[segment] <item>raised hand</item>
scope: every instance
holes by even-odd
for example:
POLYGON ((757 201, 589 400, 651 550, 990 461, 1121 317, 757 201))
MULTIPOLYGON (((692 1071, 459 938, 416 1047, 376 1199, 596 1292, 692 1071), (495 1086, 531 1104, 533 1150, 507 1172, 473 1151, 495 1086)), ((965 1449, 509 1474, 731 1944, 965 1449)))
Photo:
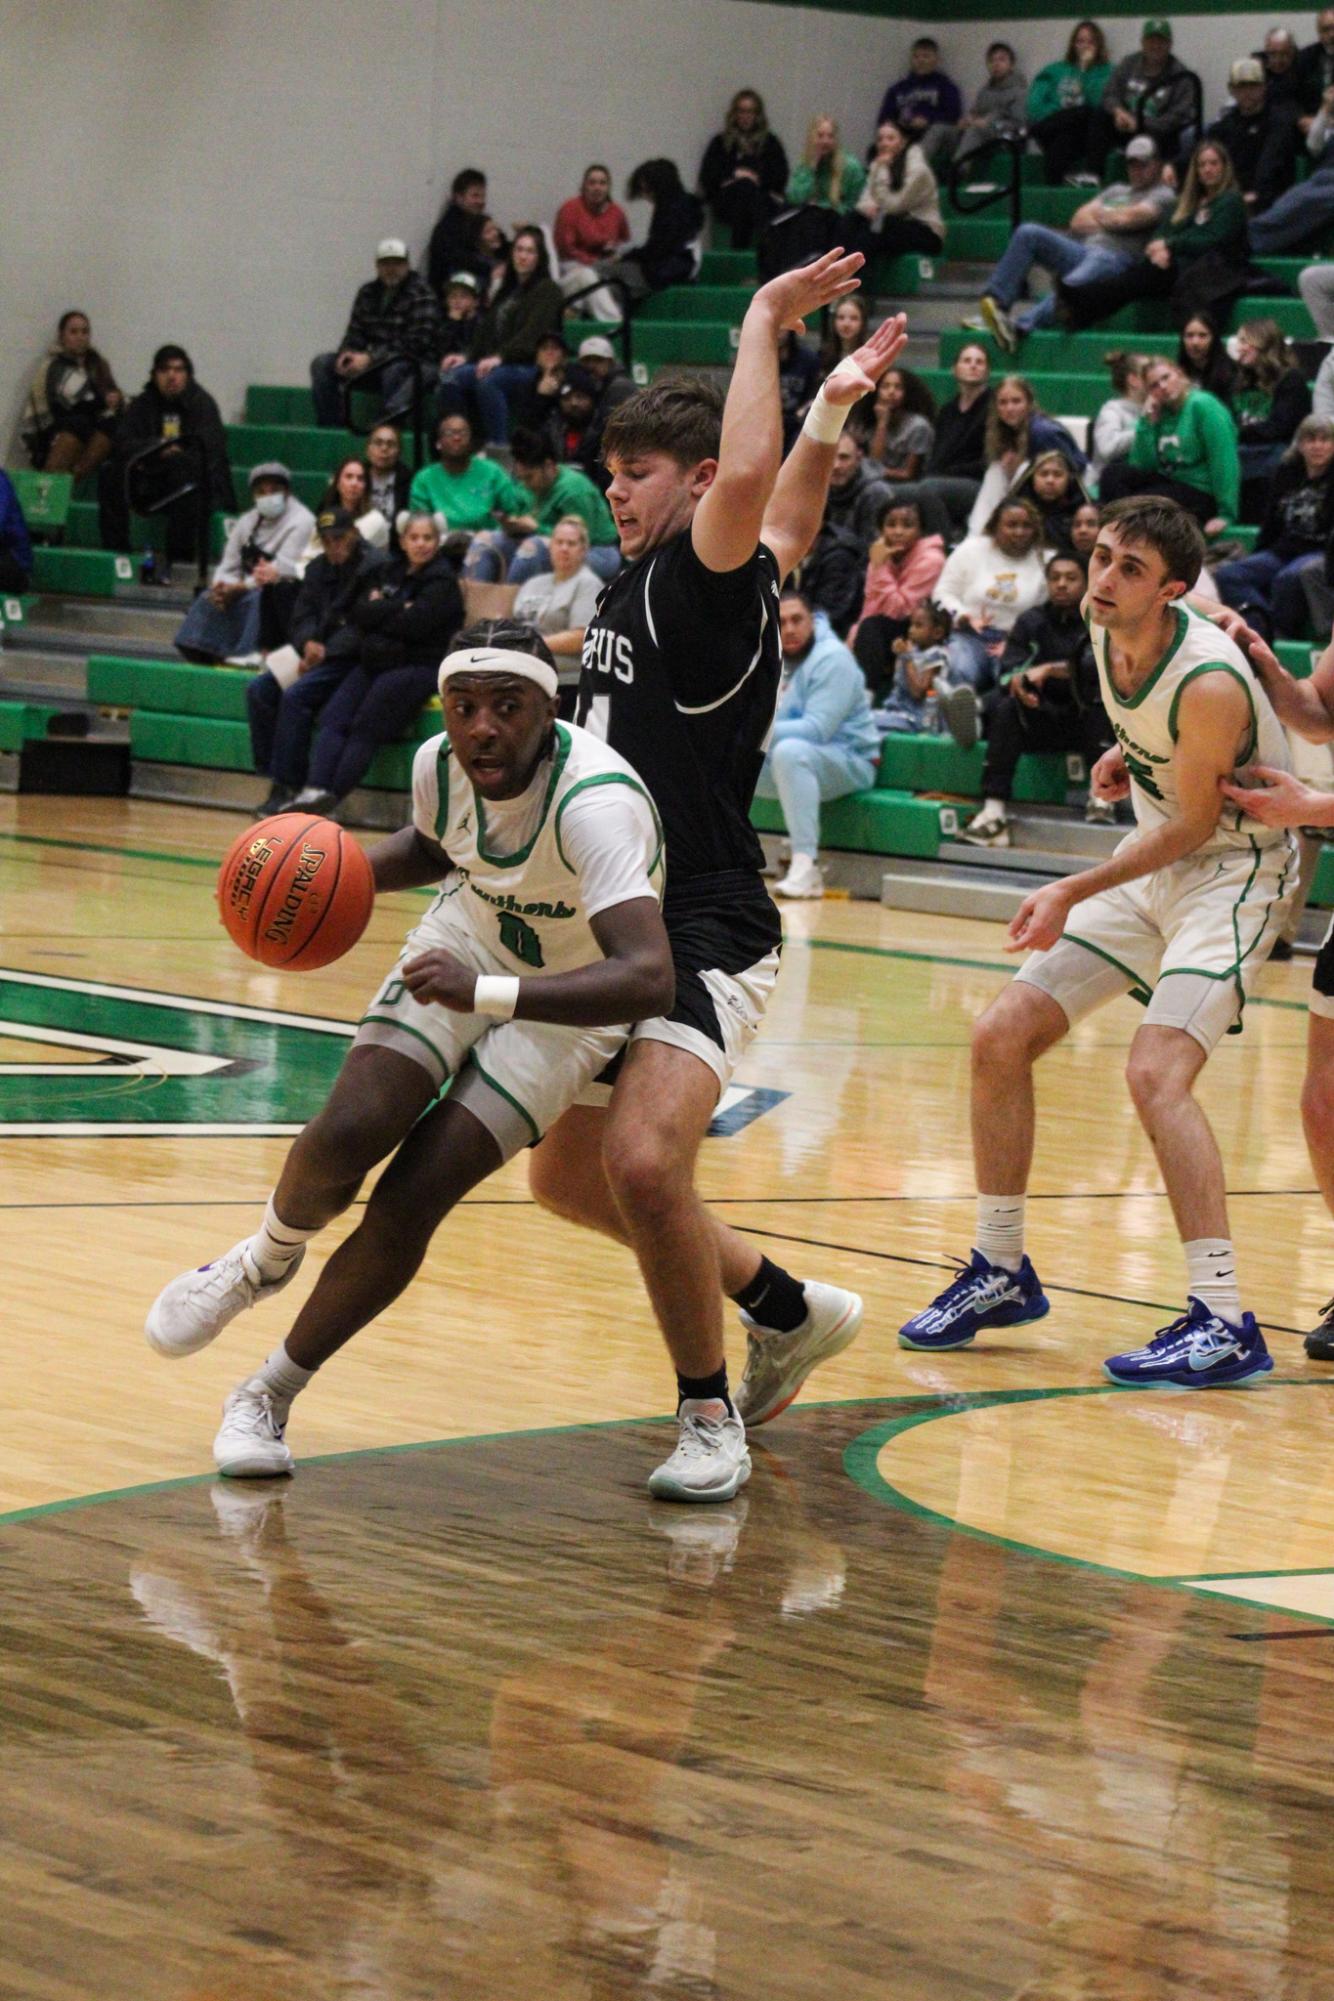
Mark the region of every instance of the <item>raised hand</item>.
POLYGON ((905 348, 908 338, 907 316, 901 313, 884 321, 867 342, 835 367, 823 384, 823 394, 827 402, 840 406, 850 406, 874 388, 905 348))
POLYGON ((749 311, 760 309, 771 313, 779 329, 803 333, 805 329, 805 315, 813 313, 856 290, 865 258, 859 251, 845 254, 840 247, 830 251, 813 263, 781 274, 757 290, 753 297, 749 311))
POLYGON ((1094 798, 1107 803, 1114 803, 1127 798, 1130 793, 1130 782, 1124 755, 1119 746, 1112 746, 1098 759, 1090 775, 1090 789, 1094 798))

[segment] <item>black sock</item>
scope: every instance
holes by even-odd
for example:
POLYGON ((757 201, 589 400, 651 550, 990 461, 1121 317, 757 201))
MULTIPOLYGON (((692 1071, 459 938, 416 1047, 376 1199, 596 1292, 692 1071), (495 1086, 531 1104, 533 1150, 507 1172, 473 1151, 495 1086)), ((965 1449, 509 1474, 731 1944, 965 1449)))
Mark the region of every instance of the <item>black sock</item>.
POLYGON ((732 1296, 735 1302, 763 1327, 782 1332, 792 1332, 806 1316, 807 1310, 803 1286, 785 1270, 762 1256, 758 1273, 748 1286, 732 1296))
POLYGON ((720 1400, 725 1404, 729 1414, 736 1414, 728 1389, 727 1369, 725 1362, 715 1373, 703 1378, 691 1378, 678 1373, 678 1405, 685 1400, 701 1401, 720 1400))

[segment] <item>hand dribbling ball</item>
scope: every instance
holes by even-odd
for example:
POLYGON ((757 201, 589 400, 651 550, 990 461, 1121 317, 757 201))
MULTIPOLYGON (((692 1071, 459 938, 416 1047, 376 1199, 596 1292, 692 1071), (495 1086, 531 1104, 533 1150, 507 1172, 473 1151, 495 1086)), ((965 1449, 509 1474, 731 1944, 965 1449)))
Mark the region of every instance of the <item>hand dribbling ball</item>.
POLYGON ((327 965, 348 952, 364 932, 374 905, 374 884, 371 864, 363 848, 332 820, 291 812, 268 818, 236 838, 221 865, 216 891, 221 920, 233 941, 250 957, 269 968, 313 970, 327 965))

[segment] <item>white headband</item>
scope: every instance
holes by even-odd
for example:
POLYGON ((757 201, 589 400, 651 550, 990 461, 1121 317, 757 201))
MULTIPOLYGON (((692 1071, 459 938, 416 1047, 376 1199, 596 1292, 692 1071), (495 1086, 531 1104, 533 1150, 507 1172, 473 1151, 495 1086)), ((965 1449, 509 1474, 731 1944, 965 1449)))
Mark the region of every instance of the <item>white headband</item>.
POLYGON ((542 660, 527 653, 494 646, 482 646, 452 653, 442 661, 439 673, 439 689, 443 701, 447 682, 453 677, 466 674, 490 674, 503 673, 529 680, 537 684, 549 698, 555 698, 558 691, 558 679, 555 669, 542 660))

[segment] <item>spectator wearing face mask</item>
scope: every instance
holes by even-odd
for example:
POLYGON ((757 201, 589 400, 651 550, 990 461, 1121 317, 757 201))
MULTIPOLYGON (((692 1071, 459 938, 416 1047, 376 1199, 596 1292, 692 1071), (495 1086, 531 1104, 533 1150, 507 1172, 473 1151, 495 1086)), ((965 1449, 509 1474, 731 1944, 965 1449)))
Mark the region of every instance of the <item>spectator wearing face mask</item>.
POLYGON ((222 661, 250 665, 258 663, 261 593, 263 585, 296 577, 314 527, 314 516, 291 492, 291 477, 285 465, 271 460, 253 468, 249 483, 252 505, 233 524, 208 590, 198 594, 173 643, 186 659, 210 664, 222 661))

